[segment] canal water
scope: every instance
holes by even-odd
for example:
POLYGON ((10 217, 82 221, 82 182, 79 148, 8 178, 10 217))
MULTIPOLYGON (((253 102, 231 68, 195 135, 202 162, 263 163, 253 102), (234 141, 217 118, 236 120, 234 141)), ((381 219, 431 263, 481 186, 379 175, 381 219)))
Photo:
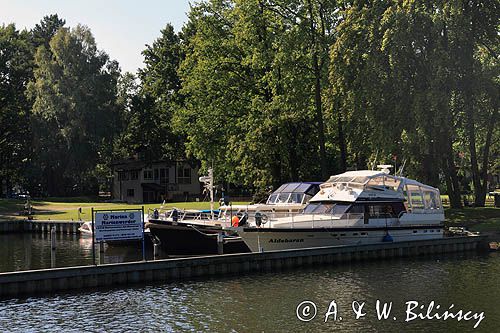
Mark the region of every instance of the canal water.
MULTIPOLYGON (((478 254, 470 253, 356 263, 280 272, 168 283, 159 283, 110 289, 86 290, 49 296, 0 301, 0 331, 19 332, 35 331, 110 332, 134 331, 139 332, 356 332, 499 332, 500 323, 500 253, 478 254), (435 320, 436 314, 442 314, 447 310, 456 315, 460 309, 467 319, 435 320), (388 308, 392 301, 392 307, 387 319, 378 319, 376 310, 377 300, 388 308), (433 301, 433 308, 429 312, 434 319, 429 319, 426 313, 433 301), (407 320, 420 313, 424 319, 407 320), (352 304, 361 316, 357 320, 352 304), (481 313, 484 318, 474 330, 477 323, 481 313), (407 314, 407 307, 412 306, 419 304, 407 314), (331 314, 324 320, 329 308, 331 314)), ((44 267, 50 260, 50 241, 40 235, 10 235, 0 240, 1 270, 44 267), (9 241, 13 237, 18 240, 15 246, 9 241), (41 254, 48 249, 49 254, 41 254)), ((61 265, 92 264, 91 247, 77 237, 65 236, 58 243, 65 248, 64 254, 58 254, 57 260, 61 265)), ((141 256, 140 249, 131 250, 121 249, 106 255, 108 260, 138 260, 141 256)))
MULTIPOLYGON (((50 234, 40 233, 25 233, 21 234, 4 234, 0 235, 0 272, 15 271, 49 268, 51 267, 51 245, 50 234)), ((55 267, 64 267, 86 265, 93 265, 92 241, 91 238, 73 234, 56 234, 55 267)), ((111 246, 105 245, 104 263, 112 263, 142 260, 142 246, 139 241, 132 245, 115 245, 111 246)), ((152 259, 152 252, 150 248, 146 250, 147 259, 152 259)), ((96 262, 99 262, 99 250, 96 244, 96 262)))

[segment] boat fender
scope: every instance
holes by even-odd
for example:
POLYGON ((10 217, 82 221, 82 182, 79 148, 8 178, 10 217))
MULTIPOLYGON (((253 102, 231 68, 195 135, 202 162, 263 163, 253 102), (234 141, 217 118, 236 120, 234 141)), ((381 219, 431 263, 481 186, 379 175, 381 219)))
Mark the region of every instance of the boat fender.
POLYGON ((155 219, 159 219, 159 213, 157 209, 154 209, 153 214, 153 218, 155 219))
POLYGON ((246 212, 242 214, 239 221, 238 226, 244 226, 247 222, 248 218, 248 214, 246 212))
POLYGON ((255 222, 258 228, 259 227, 262 225, 262 214, 260 212, 256 212, 254 218, 255 218, 255 222))
POLYGON ((179 214, 178 216, 178 212, 175 208, 172 212, 172 221, 174 222, 178 222, 179 214))
POLYGON ((394 241, 392 236, 387 232, 385 236, 384 236, 382 241, 385 242, 392 242, 394 241))
POLYGON ((240 219, 238 219, 240 218, 236 215, 232 217, 231 221, 231 225, 234 227, 238 227, 240 219))

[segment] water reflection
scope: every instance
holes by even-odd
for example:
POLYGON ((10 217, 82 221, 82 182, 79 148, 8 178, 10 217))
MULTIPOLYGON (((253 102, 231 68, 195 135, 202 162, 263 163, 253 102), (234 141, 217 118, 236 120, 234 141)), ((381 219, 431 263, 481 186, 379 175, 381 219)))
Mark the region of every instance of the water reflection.
MULTIPOLYGON (((379 331, 431 332, 438 331, 468 332, 473 330, 473 322, 415 320, 405 324, 405 302, 412 299, 428 305, 433 300, 447 309, 453 303, 457 309, 484 311, 486 318, 475 332, 497 332, 500 325, 500 253, 493 253, 483 256, 471 253, 452 255, 358 263, 264 274, 255 274, 208 280, 191 280, 174 283, 159 283, 137 287, 124 287, 99 291, 85 290, 48 297, 9 300, 0 302, 0 330, 9 332, 44 331, 174 331, 274 332, 379 331), (319 312, 314 320, 304 323, 296 318, 296 306, 304 300, 314 301, 319 312), (377 300, 393 303, 392 319, 379 321, 376 316, 375 305, 377 300), (336 300, 342 321, 323 320, 331 300, 336 300), (366 316, 355 321, 350 304, 355 300, 365 302, 366 316)), ((0 235, 0 267, 3 271, 15 269, 40 268, 50 264, 50 238, 43 234, 0 235)), ((72 235, 58 235, 57 265, 66 266, 92 263, 92 240, 72 235)), ((141 255, 140 245, 128 247, 112 246, 106 247, 106 261, 140 260, 141 255)))
POLYGON ((430 321, 416 320, 405 324, 404 303, 409 300, 416 300, 427 304, 433 300, 446 307, 453 303, 458 308, 485 311, 486 318, 475 332, 494 332, 500 324, 500 291, 498 287, 498 279, 500 272, 500 257, 494 254, 487 256, 465 256, 461 255, 410 260, 397 260, 378 262, 366 262, 340 266, 301 270, 198 281, 194 280, 167 284, 154 284, 149 286, 65 294, 51 297, 0 302, 1 319, 0 329, 12 331, 38 330, 57 331, 155 331, 293 332, 312 331, 316 332, 337 331, 403 331, 407 332, 438 331, 468 332, 473 330, 474 322, 440 321, 430 321), (297 304, 306 299, 315 302, 318 308, 318 316, 307 324, 296 319, 295 311, 297 304), (386 302, 393 302, 393 315, 399 319, 377 320, 374 309, 376 299, 386 302), (342 321, 324 323, 324 315, 332 299, 337 301, 342 321), (353 300, 365 301, 367 316, 356 321, 350 309, 353 300), (20 321, 15 321, 15 330, 9 325, 20 313, 30 313, 20 321))
MULTIPOLYGON (((0 235, 0 272, 15 271, 34 269, 51 268, 51 248, 50 235, 38 233, 32 234, 6 234, 0 235)), ((56 242, 55 261, 56 267, 62 267, 86 265, 93 265, 92 243, 92 239, 87 237, 81 237, 78 235, 56 234, 56 242)), ((142 260, 142 246, 140 242, 129 244, 117 244, 110 246, 105 243, 104 263, 110 263, 134 261, 142 260)), ((96 243, 96 262, 99 262, 99 249, 96 243)), ((147 258, 151 259, 153 255, 147 251, 147 258)))

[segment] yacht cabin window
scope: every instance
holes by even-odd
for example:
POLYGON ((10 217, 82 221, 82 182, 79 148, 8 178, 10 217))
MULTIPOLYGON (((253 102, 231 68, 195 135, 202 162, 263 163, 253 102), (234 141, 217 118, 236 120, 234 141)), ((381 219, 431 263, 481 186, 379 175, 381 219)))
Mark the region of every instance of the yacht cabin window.
POLYGON ((304 209, 303 213, 308 214, 330 214, 334 216, 342 216, 348 210, 351 205, 350 203, 334 202, 312 202, 307 205, 304 209))
POLYGON ((360 203, 358 202, 353 204, 350 208, 348 212, 350 214, 364 214, 366 210, 366 212, 370 218, 395 218, 399 216, 401 212, 407 211, 406 210, 403 202, 398 202, 376 203, 360 203))
POLYGON ((369 217, 372 218, 393 218, 397 217, 393 208, 391 204, 389 203, 390 204, 385 204, 369 205, 368 208, 369 217))

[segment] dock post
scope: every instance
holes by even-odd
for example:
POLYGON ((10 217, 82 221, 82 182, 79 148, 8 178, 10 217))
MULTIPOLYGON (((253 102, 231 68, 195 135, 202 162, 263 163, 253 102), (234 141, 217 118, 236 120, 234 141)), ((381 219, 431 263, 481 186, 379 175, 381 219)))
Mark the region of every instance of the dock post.
POLYGON ((154 260, 155 260, 159 259, 160 253, 160 244, 155 242, 153 244, 153 256, 154 260))
POLYGON ((56 266, 56 232, 55 227, 52 227, 50 231, 51 249, 51 268, 55 268, 56 266))
POLYGON ((223 236, 222 232, 219 232, 217 235, 217 251, 219 255, 222 254, 223 254, 223 236))
POLYGON ((102 242, 99 242, 99 264, 104 264, 104 254, 105 250, 104 249, 104 242, 100 241, 102 242))

